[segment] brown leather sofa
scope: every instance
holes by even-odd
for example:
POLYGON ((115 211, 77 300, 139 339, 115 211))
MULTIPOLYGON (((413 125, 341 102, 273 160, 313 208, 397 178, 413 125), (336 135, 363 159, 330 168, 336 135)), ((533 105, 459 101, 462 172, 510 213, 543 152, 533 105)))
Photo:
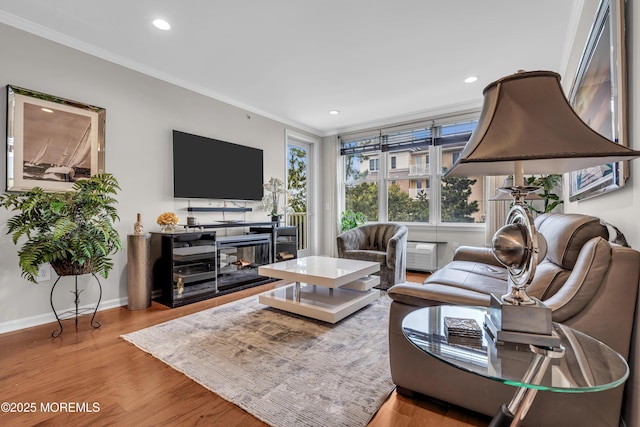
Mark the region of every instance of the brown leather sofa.
MULTIPOLYGON (((552 310, 553 319, 601 340, 629 360, 632 370, 626 385, 626 407, 637 405, 640 376, 632 366, 639 357, 632 342, 634 330, 640 273, 640 252, 608 241, 609 228, 597 218, 578 214, 544 214, 535 219, 536 228, 545 237, 548 247, 546 257, 538 266, 534 279, 526 292, 546 303, 552 310)), ((392 378, 401 393, 418 393, 491 416, 496 414, 501 404, 509 403, 517 388, 459 370, 443 363, 415 348, 402 334, 401 323, 406 314, 421 307, 442 304, 489 305, 490 292, 500 295, 507 293, 506 271, 495 259, 489 248, 460 247, 456 252, 453 261, 432 275, 421 285, 400 283, 388 290, 392 300, 389 323, 390 362, 392 378)), ((539 392, 525 420, 527 426, 618 426, 620 418, 625 385, 614 389, 600 392, 575 394, 567 393, 539 392)))
POLYGON ((363 225, 346 231, 337 236, 338 257, 375 262, 380 262, 380 284, 378 288, 387 289, 397 283, 402 283, 406 281, 406 253, 408 229, 405 225, 394 223, 377 223, 363 225))

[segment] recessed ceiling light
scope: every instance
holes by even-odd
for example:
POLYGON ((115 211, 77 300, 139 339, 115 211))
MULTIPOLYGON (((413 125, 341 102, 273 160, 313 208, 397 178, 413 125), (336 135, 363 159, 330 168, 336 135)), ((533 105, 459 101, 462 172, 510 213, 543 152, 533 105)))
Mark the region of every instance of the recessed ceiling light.
POLYGON ((48 108, 42 108, 40 109, 44 112, 50 113, 54 113, 52 112, 54 111, 48 108))
POLYGON ((469 76, 463 81, 466 83, 472 83, 478 80, 478 77, 476 76, 469 76))
POLYGON ((331 115, 336 115, 340 114, 340 111, 338 110, 330 110, 328 113, 331 115))
POLYGON ((162 19, 156 19, 153 21, 153 25, 157 28, 161 30, 167 30, 171 29, 171 25, 166 21, 162 19))

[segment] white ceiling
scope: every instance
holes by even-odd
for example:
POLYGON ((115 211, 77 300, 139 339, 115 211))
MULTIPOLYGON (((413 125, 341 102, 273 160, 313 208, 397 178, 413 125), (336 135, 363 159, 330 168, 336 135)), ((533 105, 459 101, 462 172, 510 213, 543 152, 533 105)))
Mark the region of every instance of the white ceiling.
POLYGON ((519 70, 551 70, 564 74, 584 0, 185 0, 113 0, 99 1, 77 0, 0 0, 0 21, 262 115, 293 125, 322 136, 427 114, 479 107, 483 88, 490 82, 519 70), (168 21, 173 29, 163 32, 152 26, 150 21, 159 17, 168 21), (476 83, 466 84, 462 81, 471 74, 480 77, 476 83), (330 116, 328 110, 340 109, 341 115, 330 116))

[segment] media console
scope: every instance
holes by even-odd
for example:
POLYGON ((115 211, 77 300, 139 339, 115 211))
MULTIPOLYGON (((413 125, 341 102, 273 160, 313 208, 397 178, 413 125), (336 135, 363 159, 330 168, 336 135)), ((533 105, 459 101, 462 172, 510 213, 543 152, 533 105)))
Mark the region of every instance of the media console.
MULTIPOLYGON (((189 225, 180 226, 175 232, 168 233, 152 232, 151 245, 151 255, 154 295, 157 301, 170 307, 176 307, 271 282, 275 279, 258 275, 258 267, 273 262, 276 255, 274 243, 280 228, 269 222, 217 222, 209 224, 189 225), (240 234, 228 236, 220 236, 216 229, 232 228, 243 227, 253 230, 247 234, 240 234)), ((289 227, 282 227, 284 232, 290 234, 289 227)))

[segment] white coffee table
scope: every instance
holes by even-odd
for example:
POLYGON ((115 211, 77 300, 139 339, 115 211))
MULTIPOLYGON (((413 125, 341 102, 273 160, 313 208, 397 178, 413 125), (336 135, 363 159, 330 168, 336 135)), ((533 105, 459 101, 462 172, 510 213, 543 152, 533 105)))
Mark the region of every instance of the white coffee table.
POLYGON ((334 324, 379 298, 380 292, 372 288, 380 283, 380 277, 370 275, 380 270, 379 263, 321 256, 311 256, 260 266, 257 272, 263 276, 293 281, 294 283, 259 295, 259 302, 268 306, 334 324))

